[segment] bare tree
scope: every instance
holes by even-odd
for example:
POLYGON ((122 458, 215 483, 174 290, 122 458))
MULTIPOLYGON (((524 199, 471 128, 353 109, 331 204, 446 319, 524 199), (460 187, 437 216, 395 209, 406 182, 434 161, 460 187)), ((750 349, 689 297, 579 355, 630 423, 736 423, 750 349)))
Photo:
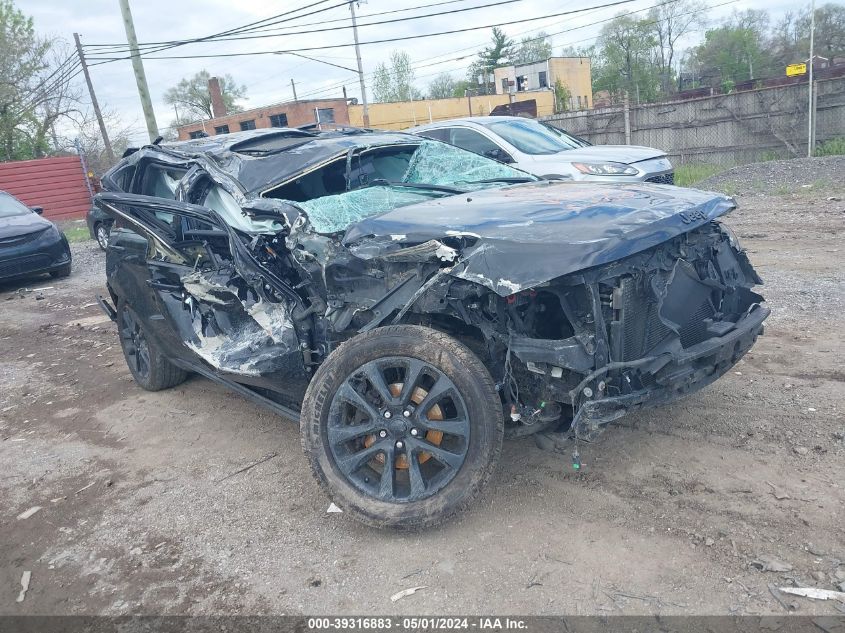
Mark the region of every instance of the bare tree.
POLYGON ((59 149, 59 138, 56 131, 57 125, 63 122, 78 126, 85 116, 85 110, 83 106, 83 91, 75 79, 73 65, 62 67, 63 62, 76 55, 68 43, 62 40, 53 41, 46 55, 48 67, 42 74, 41 88, 32 93, 30 101, 32 111, 36 114, 32 127, 32 144, 39 154, 46 151, 59 149), (60 69, 58 74, 54 74, 56 69, 60 69))
POLYGON ((664 3, 652 9, 649 13, 649 19, 654 23, 653 30, 656 40, 656 51, 655 60, 658 66, 663 94, 669 94, 673 87, 673 71, 676 53, 676 45, 681 38, 703 27, 706 21, 705 11, 707 7, 701 0, 679 0, 676 2, 664 3))

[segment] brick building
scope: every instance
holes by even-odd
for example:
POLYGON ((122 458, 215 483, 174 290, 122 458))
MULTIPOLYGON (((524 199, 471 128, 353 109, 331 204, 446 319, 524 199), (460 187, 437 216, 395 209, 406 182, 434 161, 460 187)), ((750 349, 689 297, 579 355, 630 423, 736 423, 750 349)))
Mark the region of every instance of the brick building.
POLYGON ((300 100, 281 103, 228 114, 223 102, 217 77, 209 79, 209 88, 214 116, 210 119, 185 124, 177 128, 179 141, 198 137, 204 134, 210 136, 245 130, 276 127, 296 127, 316 123, 332 123, 340 125, 349 125, 349 117, 347 101, 343 98, 300 100))

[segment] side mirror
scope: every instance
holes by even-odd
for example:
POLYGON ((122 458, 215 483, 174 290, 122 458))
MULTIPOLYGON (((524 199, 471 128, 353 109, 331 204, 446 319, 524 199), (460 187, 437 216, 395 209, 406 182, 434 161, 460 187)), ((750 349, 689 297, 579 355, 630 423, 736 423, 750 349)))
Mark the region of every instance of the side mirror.
POLYGON ((30 209, 35 213, 39 215, 42 215, 44 210, 43 207, 39 206, 30 206, 30 209))

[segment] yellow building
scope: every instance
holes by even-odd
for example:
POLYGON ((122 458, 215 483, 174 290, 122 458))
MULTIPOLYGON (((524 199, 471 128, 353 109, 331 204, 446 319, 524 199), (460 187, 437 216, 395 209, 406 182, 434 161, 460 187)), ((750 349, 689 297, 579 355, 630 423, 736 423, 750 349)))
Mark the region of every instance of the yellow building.
POLYGON ((553 90, 559 80, 569 93, 569 104, 559 104, 559 108, 568 110, 587 109, 592 107, 591 63, 588 57, 553 57, 546 60, 513 66, 509 66, 493 69, 497 94, 513 93, 519 95, 527 93, 534 94, 538 91, 553 90))
MULTIPOLYGON (((537 116, 546 116, 554 113, 554 93, 548 89, 544 91, 525 92, 512 95, 504 94, 481 95, 468 97, 387 103, 375 103, 369 105, 370 126, 376 128, 400 130, 426 123, 468 116, 487 116, 495 106, 509 104, 512 98, 515 102, 534 99, 537 103, 537 116)), ((348 106, 349 123, 353 126, 363 126, 363 106, 358 104, 348 106)))

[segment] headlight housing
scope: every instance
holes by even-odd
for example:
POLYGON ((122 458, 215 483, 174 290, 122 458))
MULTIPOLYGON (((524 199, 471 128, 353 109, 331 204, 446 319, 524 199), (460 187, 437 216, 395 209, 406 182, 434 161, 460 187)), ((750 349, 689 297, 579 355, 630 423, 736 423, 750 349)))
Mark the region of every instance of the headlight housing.
POLYGON ((602 176, 628 176, 637 175, 638 171, 634 168, 626 164, 614 162, 588 163, 575 162, 573 165, 577 170, 584 174, 602 176))

